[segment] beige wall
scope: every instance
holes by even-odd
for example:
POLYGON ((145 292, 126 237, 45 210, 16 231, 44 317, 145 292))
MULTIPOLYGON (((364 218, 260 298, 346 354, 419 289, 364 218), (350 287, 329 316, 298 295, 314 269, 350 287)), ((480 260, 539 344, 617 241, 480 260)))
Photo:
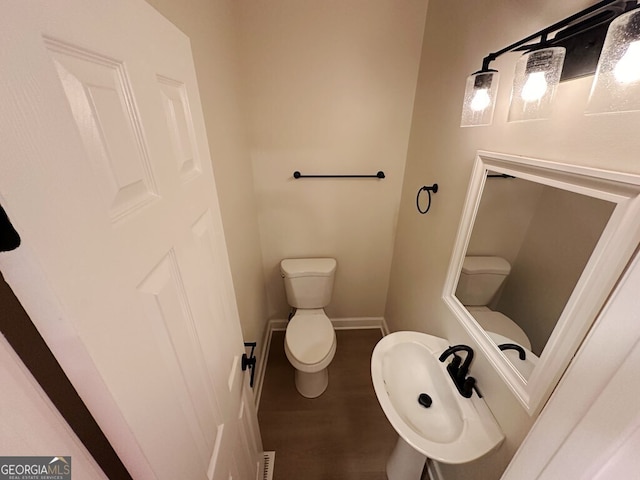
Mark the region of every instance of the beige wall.
POLYGON ((243 0, 241 21, 243 72, 246 87, 253 164, 270 318, 284 318, 288 311, 279 266, 280 259, 288 257, 330 256, 338 259, 338 266, 333 299, 326 312, 333 317, 381 317, 384 313, 391 259, 419 62, 427 0, 325 0, 321 1, 273 0, 268 2, 243 0), (295 170, 310 174, 374 174, 381 169, 386 173, 387 179, 291 179, 295 170))
POLYGON ((520 179, 488 178, 485 184, 467 251, 467 255, 480 255, 501 256, 513 265, 517 257, 528 230, 537 205, 545 186, 520 179))
POLYGON ((234 285, 243 334, 246 341, 262 340, 267 318, 266 305, 266 295, 262 273, 262 263, 253 180, 242 93, 239 87, 240 83, 238 63, 239 55, 236 39, 237 26, 233 0, 146 0, 155 8, 190 37, 204 114, 234 285))
MULTIPOLYGON (((387 303, 386 318, 392 330, 413 329, 447 337, 453 343, 474 344, 442 301, 442 290, 462 210, 475 152, 479 149, 536 157, 556 161, 640 173, 637 157, 640 141, 637 132, 640 114, 634 113, 594 116, 583 116, 593 77, 570 81, 560 85, 556 96, 554 114, 550 120, 516 123, 506 122, 514 65, 518 54, 506 54, 491 65, 501 72, 501 86, 493 124, 487 127, 460 128, 459 123, 466 76, 480 68, 483 56, 592 4, 582 0, 554 1, 494 0, 479 2, 451 2, 447 0, 430 0, 420 69, 387 303), (434 182, 440 185, 430 212, 422 217, 414 207, 416 190, 422 185, 434 182)), ((471 370, 507 439, 499 451, 471 465, 443 466, 446 480, 498 479, 533 422, 479 351, 471 370)))

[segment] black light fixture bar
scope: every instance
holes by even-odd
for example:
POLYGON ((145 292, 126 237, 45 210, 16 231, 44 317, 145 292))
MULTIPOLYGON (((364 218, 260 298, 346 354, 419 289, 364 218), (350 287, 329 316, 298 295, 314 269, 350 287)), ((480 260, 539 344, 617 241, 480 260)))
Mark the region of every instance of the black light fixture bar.
MULTIPOLYGON (((538 47, 545 46, 559 42, 548 39, 549 34, 556 32, 580 20, 585 21, 585 30, 594 26, 588 20, 593 14, 606 7, 614 7, 621 12, 635 7, 636 2, 631 2, 620 0, 603 0, 554 24, 526 37, 484 57, 482 65, 482 71, 490 71, 489 64, 503 54, 508 52, 520 50, 532 50, 538 47), (537 38, 541 38, 538 43, 530 44, 523 48, 518 48, 537 38)), ((612 14, 608 19, 602 20, 605 22, 612 20, 618 15, 612 14)), ((582 29, 576 29, 578 34, 582 29)))
POLYGON ((525 52, 516 63, 508 118, 508 122, 550 118, 553 98, 559 82, 591 75, 598 71, 589 103, 588 113, 597 113, 640 110, 640 88, 634 88, 640 78, 639 42, 640 38, 640 0, 602 0, 568 17, 484 57, 482 63, 482 69, 467 77, 460 127, 491 125, 498 91, 499 72, 490 67, 491 62, 507 52, 525 52))

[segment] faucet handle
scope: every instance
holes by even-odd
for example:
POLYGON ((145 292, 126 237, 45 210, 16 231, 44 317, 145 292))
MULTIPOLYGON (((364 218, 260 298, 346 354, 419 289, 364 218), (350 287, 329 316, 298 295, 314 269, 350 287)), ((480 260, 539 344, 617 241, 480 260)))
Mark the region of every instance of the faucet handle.
POLYGON ((458 377, 461 363, 462 361, 461 357, 454 353, 451 361, 447 366, 446 368, 452 378, 454 378, 458 377))

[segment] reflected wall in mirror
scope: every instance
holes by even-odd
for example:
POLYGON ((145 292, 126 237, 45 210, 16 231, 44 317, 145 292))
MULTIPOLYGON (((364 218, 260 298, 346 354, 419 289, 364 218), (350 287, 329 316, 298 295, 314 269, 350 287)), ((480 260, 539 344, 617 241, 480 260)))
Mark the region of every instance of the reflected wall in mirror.
POLYGON ((488 152, 478 152, 443 295, 444 300, 531 415, 540 410, 577 349, 640 240, 640 176, 488 152))

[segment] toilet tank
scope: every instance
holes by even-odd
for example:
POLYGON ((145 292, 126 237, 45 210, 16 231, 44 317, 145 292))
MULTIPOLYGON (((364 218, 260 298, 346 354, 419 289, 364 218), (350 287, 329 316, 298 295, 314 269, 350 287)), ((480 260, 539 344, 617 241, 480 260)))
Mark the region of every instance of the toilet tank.
POLYGON ((323 308, 330 303, 337 261, 333 258, 305 258, 303 259, 283 259, 280 265, 281 275, 284 281, 288 304, 292 307, 306 309, 323 308))
POLYGON ((463 305, 472 306, 483 306, 488 305, 495 295, 510 272, 511 267, 508 261, 502 257, 492 256, 467 256, 464 261, 456 292, 456 296, 463 305))

